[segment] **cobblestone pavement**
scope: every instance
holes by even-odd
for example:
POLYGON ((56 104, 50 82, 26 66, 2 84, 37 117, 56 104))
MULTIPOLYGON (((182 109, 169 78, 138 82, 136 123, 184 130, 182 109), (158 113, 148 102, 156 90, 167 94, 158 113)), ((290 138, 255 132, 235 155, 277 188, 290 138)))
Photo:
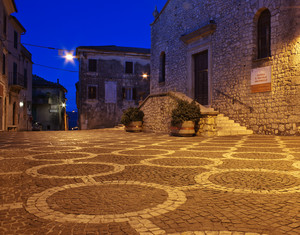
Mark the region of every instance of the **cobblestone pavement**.
POLYGON ((254 136, 204 138, 198 137, 188 138, 172 137, 165 135, 138 133, 126 133, 121 130, 101 130, 62 132, 0 132, 0 234, 88 234, 204 234, 211 235, 300 234, 300 137, 254 136))

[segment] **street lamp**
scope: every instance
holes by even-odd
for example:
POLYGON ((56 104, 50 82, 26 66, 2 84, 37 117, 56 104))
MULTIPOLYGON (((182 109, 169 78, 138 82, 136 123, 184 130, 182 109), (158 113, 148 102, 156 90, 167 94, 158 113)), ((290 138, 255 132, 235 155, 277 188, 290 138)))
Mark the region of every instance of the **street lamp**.
POLYGON ((143 79, 147 79, 149 75, 147 73, 143 73, 142 76, 143 79))

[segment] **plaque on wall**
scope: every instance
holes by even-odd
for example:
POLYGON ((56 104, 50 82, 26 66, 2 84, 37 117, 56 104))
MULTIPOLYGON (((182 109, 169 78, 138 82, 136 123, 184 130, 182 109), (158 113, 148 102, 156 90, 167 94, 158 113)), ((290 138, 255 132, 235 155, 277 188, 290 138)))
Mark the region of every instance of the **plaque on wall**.
POLYGON ((272 71, 271 66, 266 66, 268 67, 264 67, 253 69, 251 71, 251 93, 264 92, 272 91, 271 90, 271 73, 272 71))

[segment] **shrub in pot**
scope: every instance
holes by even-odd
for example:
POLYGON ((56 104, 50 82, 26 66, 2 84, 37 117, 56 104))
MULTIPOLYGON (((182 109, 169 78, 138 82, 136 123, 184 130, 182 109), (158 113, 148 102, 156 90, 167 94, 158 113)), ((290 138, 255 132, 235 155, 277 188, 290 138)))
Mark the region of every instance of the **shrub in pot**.
POLYGON ((144 115, 143 111, 137 108, 131 107, 124 111, 121 119, 121 123, 125 125, 125 131, 130 132, 138 132, 142 131, 142 124, 144 115))
POLYGON ((176 108, 172 110, 171 130, 171 134, 177 136, 191 136, 195 135, 195 124, 199 124, 198 123, 201 117, 200 107, 197 105, 195 101, 190 102, 183 100, 178 100, 177 102, 177 106, 176 108))

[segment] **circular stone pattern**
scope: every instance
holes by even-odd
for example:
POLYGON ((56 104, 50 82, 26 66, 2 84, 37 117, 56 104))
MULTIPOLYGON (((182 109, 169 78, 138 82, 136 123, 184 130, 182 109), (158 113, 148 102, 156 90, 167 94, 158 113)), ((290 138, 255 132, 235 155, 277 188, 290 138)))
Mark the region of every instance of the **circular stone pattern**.
POLYGON ((53 166, 49 165, 46 167, 39 169, 38 172, 40 174, 54 176, 80 176, 93 175, 106 172, 113 171, 114 167, 109 165, 103 164, 87 164, 84 163, 80 164, 69 164, 57 165, 53 166))
POLYGON ((101 215, 114 214, 130 212, 146 209, 147 208, 156 206, 162 203, 166 200, 168 195, 164 190, 136 185, 102 185, 98 186, 89 186, 72 189, 69 189, 62 191, 56 193, 46 200, 51 209, 68 214, 73 213, 78 214, 101 215))
POLYGON ((162 155, 169 154, 169 151, 165 150, 149 150, 145 149, 141 150, 140 149, 137 149, 133 150, 124 150, 118 151, 119 154, 130 155, 136 155, 140 156, 149 155, 162 155))
POLYGON ((229 170, 215 169, 209 172, 205 172, 200 174, 195 177, 195 181, 204 187, 228 192, 241 193, 273 194, 300 193, 300 180, 299 173, 295 171, 291 171, 284 173, 281 171, 262 169, 257 170, 255 169, 243 169, 229 170))
POLYGON ((35 160, 58 160, 73 159, 82 158, 86 158, 90 155, 89 154, 77 153, 70 153, 66 152, 64 153, 46 154, 42 154, 36 155, 32 157, 35 160))
POLYGON ((288 188, 300 185, 300 179, 290 175, 281 174, 275 173, 271 173, 255 171, 246 171, 248 172, 240 171, 232 171, 228 172, 218 173, 210 176, 209 179, 212 183, 220 185, 231 188, 243 189, 258 190, 276 190, 281 189, 288 188))
POLYGON ((70 151, 78 149, 76 146, 46 146, 42 147, 34 147, 30 148, 30 150, 35 151, 43 152, 60 151, 70 151))
POLYGON ((264 160, 273 159, 285 159, 287 158, 287 154, 283 154, 269 153, 230 153, 231 157, 235 158, 250 159, 266 159, 264 160))
POLYGON ((66 163, 54 164, 42 165, 30 168, 26 170, 26 173, 35 177, 44 178, 74 178, 91 177, 108 175, 116 173, 124 170, 125 166, 117 164, 111 163, 95 163, 97 162, 89 163, 84 163, 78 162, 80 163, 66 163))
POLYGON ((66 185, 59 187, 50 188, 42 192, 32 195, 27 201, 26 210, 40 218, 61 222, 84 223, 97 223, 124 222, 140 217, 146 219, 173 211, 186 202, 186 198, 185 193, 177 189, 152 183, 143 183, 135 181, 106 181, 102 182, 91 182, 66 185), (59 198, 64 196, 64 201, 59 198), (101 190, 104 186, 105 190, 101 190))
POLYGON ((199 167, 210 164, 214 163, 214 162, 209 160, 196 158, 162 158, 158 159, 154 159, 150 161, 153 165, 154 164, 161 166, 174 166, 185 167, 183 166, 192 167, 199 167))

